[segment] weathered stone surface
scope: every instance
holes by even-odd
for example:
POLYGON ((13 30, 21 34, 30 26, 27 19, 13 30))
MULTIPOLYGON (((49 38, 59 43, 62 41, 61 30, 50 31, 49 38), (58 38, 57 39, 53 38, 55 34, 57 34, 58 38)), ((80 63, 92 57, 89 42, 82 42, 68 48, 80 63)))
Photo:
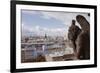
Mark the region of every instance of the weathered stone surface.
POLYGON ((80 25, 82 29, 82 31, 79 35, 76 41, 77 49, 77 58, 80 59, 90 59, 90 25, 88 21, 87 22, 86 18, 81 15, 78 15, 77 17, 76 15, 76 19, 77 21, 80 25))
POLYGON ((71 39, 73 49, 74 51, 74 53, 78 60, 79 59, 90 59, 90 24, 89 23, 84 16, 80 15, 77 15, 76 18, 77 23, 78 22, 81 27, 81 29, 77 26, 75 24, 75 20, 72 20, 72 24, 69 28, 68 33, 68 37, 70 41, 71 39))
POLYGON ((89 23, 84 16, 81 15, 77 15, 76 18, 77 21, 80 25, 83 31, 89 31, 90 29, 90 24, 89 23))
POLYGON ((72 20, 72 24, 69 28, 68 32, 68 36, 69 40, 75 41, 76 40, 78 35, 80 34, 81 30, 76 24, 75 26, 75 20, 72 20))
POLYGON ((69 28, 68 33, 68 37, 70 41, 71 39, 71 42, 74 52, 76 52, 76 43, 75 42, 77 38, 81 31, 81 29, 76 25, 75 24, 75 20, 72 20, 72 24, 69 28))
POLYGON ((77 48, 76 46, 77 50, 77 55, 78 59, 89 59, 90 57, 90 39, 89 34, 83 31, 82 31, 78 37, 76 41, 77 48))

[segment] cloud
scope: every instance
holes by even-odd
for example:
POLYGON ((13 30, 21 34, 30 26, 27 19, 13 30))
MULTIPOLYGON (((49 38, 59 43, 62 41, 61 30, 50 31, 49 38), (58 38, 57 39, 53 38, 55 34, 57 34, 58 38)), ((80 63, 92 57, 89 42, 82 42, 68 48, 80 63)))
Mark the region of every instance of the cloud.
POLYGON ((37 11, 29 10, 22 10, 22 13, 27 14, 37 14, 37 11))
MULTIPOLYGON (((54 18, 60 21, 62 21, 62 23, 66 25, 68 28, 71 24, 73 18, 74 19, 76 20, 76 16, 79 15, 83 15, 90 23, 90 16, 89 18, 88 13, 80 13, 76 12, 78 13, 74 12, 58 12, 60 11, 56 12, 50 11, 51 12, 47 11, 49 12, 45 11, 41 11, 29 10, 22 10, 22 13, 29 14, 40 14, 42 18, 46 19, 50 19, 54 18)), ((77 24, 79 25, 78 22, 77 24)))
POLYGON ((28 26, 23 23, 22 24, 22 31, 23 35, 28 34, 26 33, 31 33, 32 34, 33 33, 37 35, 41 35, 44 36, 46 34, 50 36, 58 36, 56 35, 60 36, 60 35, 64 36, 65 35, 67 31, 66 28, 53 28, 41 27, 37 25, 38 26, 30 27, 28 26))
POLYGON ((57 29, 53 28, 52 29, 44 27, 39 27, 39 25, 37 29, 37 26, 33 28, 36 29, 34 31, 39 35, 45 35, 46 34, 52 36, 58 36, 56 35, 60 36, 60 35, 64 36, 66 32, 67 32, 65 28, 55 28, 57 29))
MULTIPOLYGON (((66 12, 67 13, 63 12, 40 12, 42 13, 44 18, 51 19, 49 18, 54 18, 63 22, 64 25, 65 23, 66 27, 69 27, 71 25, 72 19, 76 20, 76 16, 79 15, 83 15, 90 23, 90 19, 88 15, 86 14, 88 13, 78 13, 66 12)), ((79 25, 78 22, 77 25, 79 25)))
POLYGON ((61 21, 66 25, 70 25, 67 23, 71 22, 72 18, 69 17, 69 14, 60 12, 42 12, 42 14, 46 17, 50 18, 54 18, 61 21))
MULTIPOLYGON (((40 14, 42 18, 47 19, 52 19, 53 18, 57 20, 62 22, 62 23, 66 25, 66 27, 60 28, 53 28, 41 27, 37 24, 36 26, 28 26, 28 23, 27 25, 24 23, 22 23, 22 28, 23 32, 26 31, 32 33, 34 33, 38 35, 45 35, 45 33, 48 35, 63 35, 63 36, 67 34, 69 26, 71 25, 72 19, 75 19, 76 21, 76 15, 83 15, 89 22, 90 20, 90 19, 88 15, 86 14, 88 13, 79 13, 65 12, 67 13, 63 12, 53 12, 39 11, 29 11, 25 10, 24 12, 23 10, 23 13, 32 14, 40 14)), ((79 25, 77 22, 76 24, 79 26, 79 25)))

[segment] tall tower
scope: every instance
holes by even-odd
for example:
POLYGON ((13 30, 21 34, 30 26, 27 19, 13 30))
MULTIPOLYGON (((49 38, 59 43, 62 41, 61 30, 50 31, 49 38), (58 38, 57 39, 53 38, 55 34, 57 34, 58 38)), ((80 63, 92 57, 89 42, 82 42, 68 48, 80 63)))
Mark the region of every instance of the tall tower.
POLYGON ((46 33, 44 38, 47 39, 47 36, 46 33))

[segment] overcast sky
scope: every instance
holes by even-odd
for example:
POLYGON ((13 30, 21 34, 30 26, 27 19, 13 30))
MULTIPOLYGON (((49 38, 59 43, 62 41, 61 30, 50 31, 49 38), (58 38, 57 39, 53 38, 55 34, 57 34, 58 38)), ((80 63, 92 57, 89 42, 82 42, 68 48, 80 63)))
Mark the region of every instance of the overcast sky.
MULTIPOLYGON (((83 15, 90 23, 90 18, 87 13, 83 13, 67 12, 62 12, 46 11, 42 11, 26 10, 22 10, 21 13, 21 19, 22 31, 22 35, 27 35, 27 36, 31 35, 35 36, 36 35, 42 35, 42 36, 46 34, 50 36, 58 36, 56 35, 60 36, 64 36, 67 35, 67 32, 70 25, 71 25, 72 19, 75 19, 76 21, 76 16, 80 14, 81 15, 83 15)), ((76 23, 78 26, 80 25, 76 22, 76 23)))

